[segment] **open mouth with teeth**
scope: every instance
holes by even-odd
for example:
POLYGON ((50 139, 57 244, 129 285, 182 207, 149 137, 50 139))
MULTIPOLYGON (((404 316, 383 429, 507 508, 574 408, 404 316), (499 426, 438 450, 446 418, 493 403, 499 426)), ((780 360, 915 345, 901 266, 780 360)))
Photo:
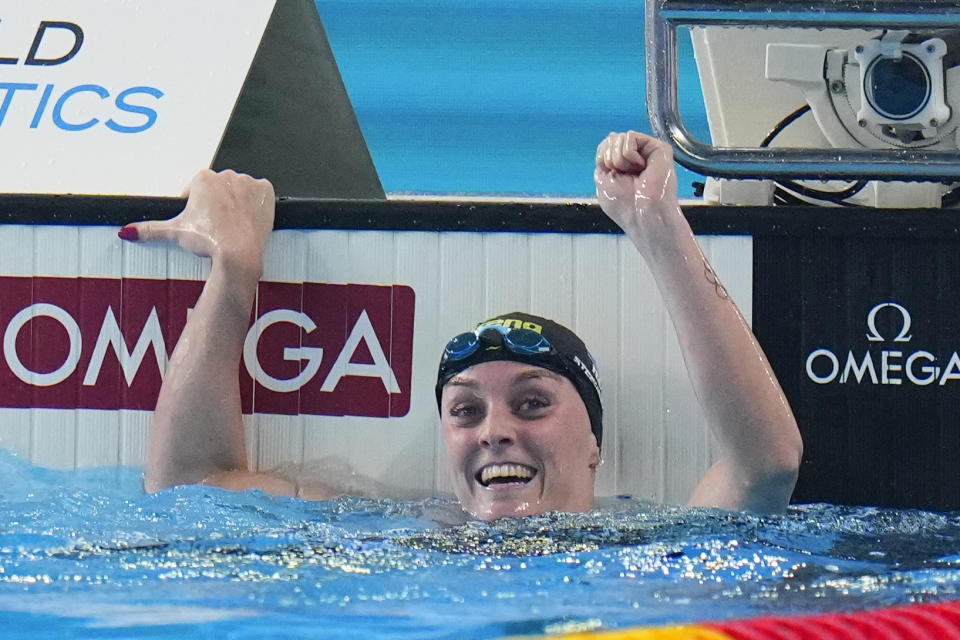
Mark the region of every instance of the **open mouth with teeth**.
POLYGON ((534 468, 519 464, 492 464, 484 467, 476 473, 476 479, 482 486, 487 487, 495 485, 512 484, 517 484, 522 485, 530 482, 537 472, 534 468))

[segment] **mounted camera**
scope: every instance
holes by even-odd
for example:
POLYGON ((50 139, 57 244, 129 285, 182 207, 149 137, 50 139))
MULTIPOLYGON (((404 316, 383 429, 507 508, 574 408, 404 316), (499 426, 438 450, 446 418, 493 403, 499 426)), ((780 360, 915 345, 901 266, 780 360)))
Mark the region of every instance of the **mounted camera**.
POLYGON ((766 76, 768 80, 785 81, 801 88, 826 138, 834 147, 901 148, 924 147, 957 149, 957 108, 960 101, 960 33, 924 34, 902 31, 887 31, 879 36, 859 42, 851 50, 825 45, 771 43, 767 45, 766 76))
POLYGON ((853 103, 858 97, 859 107, 856 111, 857 124, 886 143, 907 145, 937 139, 940 127, 950 120, 951 110, 946 101, 944 86, 944 58, 948 52, 945 41, 936 37, 913 43, 909 41, 909 31, 890 32, 856 46, 854 55, 857 65, 845 64, 845 75, 849 81, 855 80, 856 92, 851 92, 847 87, 847 98, 853 103))
MULTIPOLYGON (((801 91, 805 104, 791 113, 785 113, 759 146, 763 147, 788 146, 828 146, 838 149, 902 149, 957 150, 960 144, 960 30, 922 32, 889 29, 877 35, 864 31, 833 30, 816 33, 779 29, 760 32, 759 37, 766 38, 764 80, 788 83, 801 91), (798 129, 796 123, 807 112, 814 117, 798 129)), ((772 202, 786 204, 866 204, 872 206, 949 206, 960 201, 960 190, 939 183, 885 183, 858 181, 852 185, 834 184, 824 187, 810 182, 778 181, 771 188, 772 202)), ((734 184, 725 184, 732 200, 741 197, 734 188, 756 189, 750 182, 744 188, 734 184)), ((731 31, 716 35, 731 38, 731 31)))

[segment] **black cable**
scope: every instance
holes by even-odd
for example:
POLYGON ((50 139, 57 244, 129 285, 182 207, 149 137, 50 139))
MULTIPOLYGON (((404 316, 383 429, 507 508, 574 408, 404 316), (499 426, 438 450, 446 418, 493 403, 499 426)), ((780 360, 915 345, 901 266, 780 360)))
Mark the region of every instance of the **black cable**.
POLYGON ((783 188, 777 187, 774 192, 774 204, 796 206, 814 206, 813 204, 796 196, 783 188))
POLYGON ((824 190, 811 187, 789 180, 777 181, 779 186, 804 196, 845 206, 851 206, 845 200, 859 193, 868 185, 868 181, 862 180, 858 181, 843 189, 838 191, 824 190))
MULTIPOLYGON (((868 182, 861 180, 854 183, 842 190, 837 191, 823 190, 803 185, 792 180, 784 180, 775 182, 783 199, 788 200, 790 204, 812 204, 798 198, 795 194, 844 206, 852 206, 843 201, 859 193, 867 186, 868 182), (791 191, 795 193, 787 193, 786 190, 791 191)), ((791 124, 807 113, 811 111, 810 104, 805 104, 782 119, 767 135, 760 144, 760 148, 768 148, 772 141, 791 124)))
POLYGON ((810 104, 806 104, 784 118, 769 132, 760 145, 761 149, 769 146, 772 141, 788 126, 811 110, 810 104))

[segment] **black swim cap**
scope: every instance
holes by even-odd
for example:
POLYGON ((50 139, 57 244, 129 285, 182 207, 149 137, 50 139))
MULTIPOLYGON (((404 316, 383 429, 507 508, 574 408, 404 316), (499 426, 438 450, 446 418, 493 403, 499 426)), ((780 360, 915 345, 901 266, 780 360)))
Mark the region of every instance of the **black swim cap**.
POLYGON ((511 312, 481 322, 470 332, 457 336, 448 343, 441 358, 435 390, 439 409, 443 386, 457 374, 477 364, 492 361, 510 360, 535 365, 565 376, 571 381, 586 407, 593 432, 599 446, 602 440, 602 408, 596 363, 583 341, 569 329, 551 320, 522 312, 511 312), (526 344, 514 345, 509 334, 504 335, 504 330, 517 329, 531 331, 543 338, 539 351, 532 353, 526 344))

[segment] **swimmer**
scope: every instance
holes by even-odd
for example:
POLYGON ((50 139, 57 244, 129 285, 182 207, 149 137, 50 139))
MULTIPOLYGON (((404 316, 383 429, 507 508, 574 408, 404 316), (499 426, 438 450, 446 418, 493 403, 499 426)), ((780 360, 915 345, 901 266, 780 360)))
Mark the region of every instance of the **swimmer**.
MULTIPOLYGON (((795 420, 774 374, 745 321, 701 251, 679 206, 672 152, 667 144, 640 133, 611 134, 597 147, 595 180, 600 207, 629 237, 652 270, 676 330, 690 379, 720 450, 720 458, 703 477, 689 500, 689 505, 761 512, 783 511, 795 484, 803 447, 795 420)), ((529 314, 511 313, 491 319, 451 339, 443 350, 435 392, 441 415, 441 432, 456 493, 463 511, 485 520, 555 511, 581 512, 591 508, 602 437, 602 412, 594 362, 582 340, 562 325, 529 314)), ((203 171, 191 181, 186 209, 173 220, 136 223, 120 230, 120 238, 134 242, 169 241, 212 261, 209 277, 167 367, 151 427, 144 486, 151 492, 180 484, 201 483, 235 490, 258 489, 273 494, 323 500, 335 497, 338 492, 320 484, 303 484, 278 474, 248 471, 237 372, 274 214, 274 192, 269 182, 230 172, 203 171)))

